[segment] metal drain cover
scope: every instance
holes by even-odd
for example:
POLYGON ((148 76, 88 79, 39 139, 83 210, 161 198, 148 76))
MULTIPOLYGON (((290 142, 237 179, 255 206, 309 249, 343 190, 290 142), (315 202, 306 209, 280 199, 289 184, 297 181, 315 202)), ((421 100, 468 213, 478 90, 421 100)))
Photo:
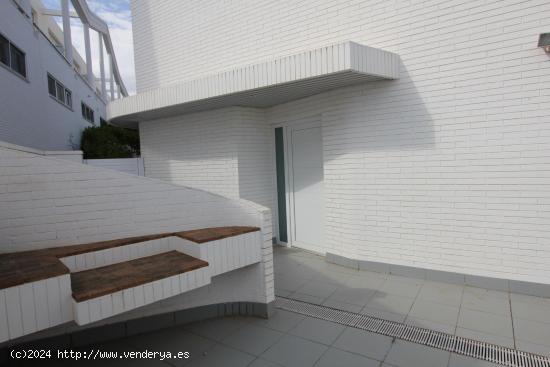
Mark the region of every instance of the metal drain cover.
POLYGON ((277 297, 275 304, 276 308, 357 328, 416 343, 502 365, 512 367, 550 367, 550 357, 538 355, 488 343, 410 325, 346 311, 284 297, 277 297))

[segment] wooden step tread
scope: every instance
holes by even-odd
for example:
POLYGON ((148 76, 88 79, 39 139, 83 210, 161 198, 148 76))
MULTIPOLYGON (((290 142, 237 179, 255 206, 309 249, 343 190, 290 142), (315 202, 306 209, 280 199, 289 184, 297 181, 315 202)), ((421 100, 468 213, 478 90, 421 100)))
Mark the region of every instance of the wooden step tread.
POLYGON ((217 227, 175 232, 164 233, 116 239, 76 245, 57 247, 35 250, 0 254, 0 290, 22 284, 41 280, 70 273, 69 269, 59 260, 60 258, 113 248, 172 236, 176 236, 197 243, 203 243, 261 230, 257 227, 241 226, 232 226, 228 227, 217 227))
POLYGON ((208 266, 207 262, 176 251, 170 251, 163 253, 133 260, 74 273, 71 274, 72 294, 73 297, 78 303, 83 301, 155 281, 208 266))
POLYGON ((226 238, 240 235, 253 232, 261 230, 257 227, 233 226, 231 227, 218 227, 208 228, 178 232, 174 233, 174 235, 187 240, 197 243, 203 243, 222 239, 226 238))

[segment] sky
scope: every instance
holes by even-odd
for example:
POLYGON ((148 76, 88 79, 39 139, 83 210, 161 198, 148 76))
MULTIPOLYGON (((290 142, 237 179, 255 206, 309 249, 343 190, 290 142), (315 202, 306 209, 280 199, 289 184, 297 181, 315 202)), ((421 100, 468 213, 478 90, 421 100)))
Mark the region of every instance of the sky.
MULTIPOLYGON (((112 41, 114 46, 118 67, 125 85, 130 95, 135 93, 136 86, 135 77, 135 71, 133 53, 133 44, 130 7, 129 0, 87 0, 89 7, 93 11, 108 24, 112 41)), ((83 58, 85 57, 83 30, 81 20, 72 18, 71 23, 71 32, 73 44, 83 58)), ((92 60, 93 69, 96 76, 100 76, 99 69, 99 58, 97 33, 91 30, 92 60)), ((46 8, 55 9, 60 9, 60 0, 41 0, 46 8)), ((106 65, 106 71, 107 79, 109 76, 109 69, 106 65)), ((61 18, 56 19, 62 28, 61 18)))

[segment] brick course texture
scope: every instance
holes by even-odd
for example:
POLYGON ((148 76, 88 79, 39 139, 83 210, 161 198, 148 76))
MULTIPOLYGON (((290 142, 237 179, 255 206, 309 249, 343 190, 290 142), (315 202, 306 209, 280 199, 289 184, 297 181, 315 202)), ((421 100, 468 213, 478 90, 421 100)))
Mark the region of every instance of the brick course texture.
POLYGON ((221 226, 244 225, 260 227, 263 237, 261 270, 264 282, 260 285, 264 303, 273 300, 273 281, 271 216, 269 209, 244 200, 229 199, 218 195, 149 178, 137 176, 68 161, 45 157, 16 148, 4 146, 0 143, 0 239, 0 253, 42 249, 51 247, 72 245, 137 236, 221 226))
POLYGON ((550 30, 550 1, 365 1, 313 0, 298 2, 258 1, 254 3, 132 0, 138 91, 164 86, 231 68, 348 40, 400 54, 400 79, 393 81, 378 81, 336 90, 264 110, 226 109, 143 123, 140 127, 147 175, 203 188, 231 196, 242 196, 272 208, 274 214, 273 127, 315 119, 322 127, 324 163, 326 241, 319 250, 357 259, 510 279, 550 283, 550 57, 537 46, 538 34, 550 30), (254 133, 241 116, 246 113, 250 124, 254 119, 254 133), (200 175, 187 172, 192 165, 200 175))

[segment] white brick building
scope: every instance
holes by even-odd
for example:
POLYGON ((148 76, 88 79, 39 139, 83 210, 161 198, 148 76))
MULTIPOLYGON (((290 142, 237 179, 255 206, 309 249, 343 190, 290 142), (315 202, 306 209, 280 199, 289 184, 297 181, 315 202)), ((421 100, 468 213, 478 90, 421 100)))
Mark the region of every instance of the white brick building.
POLYGON ((113 102, 107 110, 113 124, 139 127, 146 175, 227 195, 247 199, 271 208, 277 241, 350 259, 353 265, 420 272, 426 277, 439 271, 462 274, 464 280, 493 278, 494 284, 516 285, 524 282, 550 284, 550 57, 537 43, 539 34, 550 31, 550 3, 546 1, 326 1, 280 2, 276 1, 238 2, 164 1, 132 0, 138 95, 113 102))

